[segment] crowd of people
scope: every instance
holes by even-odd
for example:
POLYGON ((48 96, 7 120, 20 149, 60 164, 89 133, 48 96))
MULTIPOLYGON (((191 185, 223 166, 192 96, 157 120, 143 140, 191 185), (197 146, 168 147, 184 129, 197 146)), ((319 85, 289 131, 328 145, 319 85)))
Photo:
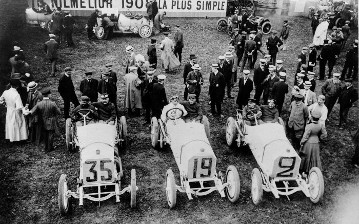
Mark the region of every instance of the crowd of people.
MULTIPOLYGON (((247 33, 238 26, 233 28, 234 34, 225 53, 218 56, 218 60, 212 64, 208 82, 211 116, 223 118, 222 105, 226 95, 229 100, 233 99, 233 87, 238 84, 238 90, 235 102, 242 113, 244 121, 247 125, 258 125, 269 122, 279 122, 279 118, 288 111, 287 129, 294 147, 299 151, 303 161, 301 168, 303 172, 309 171, 311 165, 320 167, 319 139, 326 136, 326 122, 331 119, 330 115, 336 102, 340 103, 339 122, 340 129, 346 127, 348 120, 348 111, 358 99, 358 94, 352 83, 357 77, 358 41, 356 40, 348 51, 342 74, 338 73, 331 74, 335 65, 332 60, 337 60, 341 51, 336 44, 345 45, 345 39, 339 40, 340 34, 335 31, 323 40, 323 46, 310 45, 303 47, 297 58, 298 62, 293 84, 287 84, 287 73, 283 60, 276 58, 282 44, 286 45, 289 34, 288 20, 284 22, 279 38, 273 29, 266 43, 262 43, 263 35, 260 27, 247 33), (319 91, 314 73, 319 60, 319 82, 327 78, 319 91), (286 97, 291 92, 290 108, 283 108, 286 97), (326 78, 324 75, 327 59, 329 72, 326 78), (263 58, 259 58, 258 52, 263 53, 263 58), (249 78, 253 73, 253 79, 249 78), (289 86, 293 86, 290 92, 289 86), (265 46, 266 50, 261 49, 265 46)), ((127 58, 124 64, 125 69, 123 81, 125 88, 124 106, 129 116, 141 116, 141 111, 144 110, 144 125, 148 125, 152 117, 165 119, 168 109, 181 108, 186 121, 193 120, 200 122, 203 114, 201 103, 202 87, 206 82, 195 54, 190 54, 189 61, 184 64, 183 73, 183 103, 178 95, 171 96, 169 103, 167 99, 165 83, 167 73, 181 65, 184 35, 179 26, 175 27, 174 41, 170 39, 168 32, 164 32, 164 38, 159 45, 153 37, 147 50, 147 58, 143 55, 135 53, 135 48, 128 44, 125 50, 127 58), (161 65, 157 59, 157 49, 161 49, 161 65), (157 75, 163 69, 164 73, 157 75)), ((52 91, 48 88, 37 89, 38 85, 28 71, 29 66, 25 61, 25 54, 16 43, 13 56, 9 60, 12 67, 11 78, 8 90, 3 93, 0 99, 1 103, 5 103, 7 108, 6 127, 6 138, 12 142, 29 139, 38 145, 42 137, 45 141, 45 150, 53 150, 53 135, 58 132, 57 118, 61 113, 59 107, 48 98, 52 91)), ((93 71, 87 71, 79 87, 82 94, 80 103, 75 93, 75 87, 71 78, 73 68, 67 66, 59 80, 58 91, 64 102, 63 115, 65 119, 70 118, 79 125, 84 125, 97 120, 110 124, 114 123, 119 112, 117 91, 119 80, 116 72, 112 70, 113 64, 106 64, 107 71, 102 74, 100 80, 93 78, 93 71), (79 112, 87 110, 87 121, 79 112), (76 109, 70 111, 71 102, 76 109)), ((61 41, 61 34, 55 31, 49 35, 50 39, 44 45, 46 56, 52 66, 50 74, 55 76, 59 45, 61 41)), ((93 38, 92 23, 88 22, 88 37, 93 38)), ((97 9, 89 19, 93 23, 99 14, 97 9)))

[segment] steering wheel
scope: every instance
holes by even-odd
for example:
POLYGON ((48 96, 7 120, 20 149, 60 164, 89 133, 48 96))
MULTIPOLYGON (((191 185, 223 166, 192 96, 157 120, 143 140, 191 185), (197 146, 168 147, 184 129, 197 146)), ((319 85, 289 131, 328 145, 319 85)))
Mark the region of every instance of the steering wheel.
POLYGON ((171 120, 175 120, 181 118, 184 113, 184 111, 180 108, 173 108, 169 109, 166 113, 166 117, 171 120), (177 111, 181 112, 178 115, 177 111))
POLYGON ((93 111, 90 109, 81 109, 76 113, 78 114, 82 117, 83 121, 88 120, 86 119, 91 120, 93 119, 88 117, 88 115, 93 111))

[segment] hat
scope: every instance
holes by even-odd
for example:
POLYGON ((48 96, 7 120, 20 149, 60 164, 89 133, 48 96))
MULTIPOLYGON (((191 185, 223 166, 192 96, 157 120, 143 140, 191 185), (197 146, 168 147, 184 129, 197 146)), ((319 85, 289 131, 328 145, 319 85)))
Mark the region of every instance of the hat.
POLYGON ((164 35, 167 36, 169 35, 169 32, 163 32, 164 35))
POLYGON ((339 73, 333 73, 333 76, 340 77, 342 75, 339 73))
POLYGON ((215 64, 212 64, 211 67, 216 68, 220 67, 219 66, 216 62, 215 64))
POLYGON ((86 103, 90 101, 90 98, 89 97, 84 95, 85 96, 81 96, 81 102, 85 102, 86 103))
POLYGON ((238 28, 234 28, 233 31, 236 32, 240 30, 238 28))
POLYGON ((230 45, 229 44, 228 49, 234 49, 236 48, 232 45, 230 45))
POLYGON ((307 71, 309 72, 306 74, 311 75, 315 75, 315 73, 311 71, 307 71))
POLYGON ((254 39, 255 37, 255 35, 254 34, 250 34, 249 37, 250 39, 254 39))
POLYGON ((277 31, 276 30, 272 30, 271 33, 276 34, 277 34, 277 31))
POLYGON ((251 32, 250 30, 250 34, 256 34, 258 32, 256 30, 252 30, 251 32))
POLYGON ((314 14, 314 15, 318 16, 319 15, 316 11, 314 14))
POLYGON ((246 31, 242 31, 242 34, 245 35, 248 33, 246 31))
POLYGON ((190 54, 190 60, 198 58, 194 55, 196 54, 190 54))
POLYGON ((94 73, 91 71, 86 71, 85 73, 86 77, 88 75, 92 75, 94 73))
POLYGON ((145 58, 143 55, 139 54, 138 54, 135 56, 135 60, 139 62, 145 62, 145 58))
POLYGON ((336 29, 340 31, 343 29, 340 27, 338 28, 336 29))
POLYGON ((15 73, 11 74, 10 80, 11 79, 20 79, 21 78, 21 74, 19 73, 15 73))
POLYGON ((312 86, 312 83, 309 81, 305 81, 304 84, 306 86, 312 86))
POLYGON ((55 38, 57 36, 54 34, 50 33, 49 36, 51 38, 55 38))
POLYGON ((288 23, 288 20, 285 20, 282 22, 287 23, 288 23))
POLYGON ((47 95, 51 94, 51 87, 46 87, 42 89, 41 92, 43 95, 47 95))
POLYGON ((181 26, 177 24, 176 27, 179 28, 181 26))
POLYGON ((233 57, 233 54, 230 52, 226 52, 225 55, 225 57, 233 57))
POLYGON ((104 66, 108 68, 113 66, 113 64, 112 63, 108 63, 104 66))
POLYGON ((282 77, 286 77, 286 73, 284 72, 279 72, 279 76, 282 77))
POLYGON ((276 60, 277 65, 278 64, 282 64, 284 62, 281 60, 276 60))
POLYGON ((201 66, 200 68, 199 64, 195 64, 191 67, 194 71, 194 69, 199 70, 201 70, 201 66))
POLYGON ((303 47, 302 50, 308 50, 308 47, 303 47))
POLYGON ((248 103, 251 102, 255 102, 257 101, 253 98, 251 97, 249 98, 248 99, 248 103))
POLYGON ((273 65, 269 65, 269 70, 274 70, 276 67, 273 65))
POLYGON ((65 72, 70 71, 72 71, 71 67, 66 67, 64 70, 65 72))
POLYGON ((188 98, 195 98, 197 96, 195 94, 191 93, 189 95, 188 93, 188 98))
POLYGON ((29 90, 35 89, 38 85, 36 82, 32 81, 30 82, 29 82, 27 86, 29 90))
POLYGON ((318 119, 322 116, 322 113, 321 112, 317 110, 313 110, 311 114, 312 117, 318 119))
POLYGON ((333 25, 332 30, 336 30, 337 28, 338 27, 334 26, 333 25))
POLYGON ((158 78, 158 80, 165 80, 166 78, 166 76, 162 74, 161 74, 157 76, 158 78))
POLYGON ((349 78, 347 78, 346 77, 345 82, 349 82, 352 83, 353 81, 353 79, 349 78))
POLYGON ((324 44, 328 44, 329 42, 328 38, 327 40, 326 38, 324 41, 324 44))
POLYGON ((350 21, 348 20, 344 22, 346 23, 344 24, 350 24, 350 21))
POLYGON ((297 73, 297 78, 303 78, 305 75, 302 73, 297 73))
POLYGON ((109 95, 106 93, 101 94, 100 96, 102 99, 109 98, 109 95))
POLYGON ((265 57, 263 58, 270 58, 272 56, 268 54, 267 54, 263 56, 265 57))
POLYGON ((244 75, 245 74, 249 74, 251 72, 248 70, 243 70, 244 75))
POLYGON ((303 95, 299 94, 295 94, 294 96, 295 100, 301 100, 305 97, 303 95))
POLYGON ((260 63, 266 63, 266 59, 260 59, 260 63))
POLYGON ((139 69, 135 66, 131 66, 129 67, 128 68, 129 71, 131 71, 139 69))
POLYGON ((21 48, 17 46, 14 46, 13 49, 15 51, 19 51, 21 48))
POLYGON ((30 77, 30 73, 25 73, 26 78, 27 77, 30 77))
POLYGON ((223 60, 226 58, 222 55, 221 54, 218 58, 218 59, 223 60))
POLYGON ((357 47, 358 43, 358 41, 357 38, 354 42, 354 46, 355 44, 357 47))
POLYGON ((126 52, 129 52, 134 50, 134 48, 130 45, 126 47, 126 52))
POLYGON ((309 48, 314 48, 315 46, 312 42, 309 46, 309 48))
POLYGON ((155 42, 158 40, 154 39, 151 39, 151 44, 157 43, 155 42))

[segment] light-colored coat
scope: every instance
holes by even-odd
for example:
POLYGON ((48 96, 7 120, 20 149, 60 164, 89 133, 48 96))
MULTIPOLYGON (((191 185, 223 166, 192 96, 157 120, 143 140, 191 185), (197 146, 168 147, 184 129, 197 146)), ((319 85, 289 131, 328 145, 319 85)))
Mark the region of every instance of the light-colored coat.
POLYGON ((307 95, 305 95, 305 90, 302 91, 302 95, 304 96, 304 102, 306 106, 309 106, 317 102, 317 100, 316 93, 315 93, 309 89, 307 93, 307 95))
POLYGON ((327 32, 329 24, 327 21, 323 21, 323 22, 319 24, 315 32, 313 39, 313 43, 316 47, 317 46, 323 45, 324 41, 324 39, 327 39, 327 32))
POLYGON ((140 84, 141 80, 138 77, 138 75, 132 72, 126 74, 124 78, 126 87, 124 103, 125 104, 125 108, 131 109, 135 108, 140 109, 142 108, 142 100, 141 95, 140 84))
POLYGON ((165 38, 161 43, 162 47, 161 45, 162 52, 161 53, 161 58, 163 62, 163 65, 165 69, 172 69, 177 67, 180 66, 180 62, 179 61, 175 56, 173 52, 174 46, 174 44, 172 40, 167 37, 165 37, 165 38))

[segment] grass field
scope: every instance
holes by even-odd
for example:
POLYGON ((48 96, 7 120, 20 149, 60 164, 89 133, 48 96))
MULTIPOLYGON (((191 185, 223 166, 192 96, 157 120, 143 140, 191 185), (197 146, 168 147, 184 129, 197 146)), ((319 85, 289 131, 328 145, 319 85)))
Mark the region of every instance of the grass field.
MULTIPOLYGON (((347 218, 345 211, 341 212, 351 202, 344 196, 352 197, 351 193, 359 188, 359 170, 354 170, 350 163, 350 159, 354 152, 350 132, 356 128, 358 123, 358 107, 352 108, 349 115, 351 126, 344 130, 337 129, 339 109, 337 104, 327 124, 329 135, 327 141, 321 145, 321 153, 325 183, 325 194, 321 203, 314 205, 300 192, 289 197, 290 201, 285 197, 276 200, 271 193, 264 193, 264 202, 258 206, 253 205, 250 196, 251 172, 257 165, 249 149, 229 149, 225 143, 225 125, 227 117, 235 115, 235 100, 224 99, 223 109, 225 118, 210 118, 211 128, 211 144, 217 157, 217 169, 223 171, 230 165, 235 165, 239 171, 241 182, 241 195, 238 203, 232 204, 215 193, 189 201, 184 193, 178 193, 177 207, 173 210, 168 209, 165 191, 165 175, 168 168, 172 167, 177 177, 179 173, 174 159, 170 150, 158 151, 151 148, 149 126, 142 126, 143 118, 127 118, 129 129, 129 147, 122 157, 125 175, 123 187, 129 184, 130 169, 135 168, 137 172, 137 182, 139 189, 137 198, 138 204, 137 208, 131 209, 129 203, 129 195, 124 195, 118 205, 113 198, 101 204, 85 201, 83 208, 76 205, 73 213, 67 217, 60 216, 57 204, 57 185, 59 176, 63 173, 68 174, 71 190, 75 191, 76 179, 79 174, 79 154, 66 152, 64 134, 56 140, 56 150, 45 154, 43 149, 39 150, 31 144, 11 145, 2 140, 0 159, 0 223, 298 223, 350 223, 337 220, 342 216, 347 218)), ((62 70, 69 65, 75 69, 73 80, 77 90, 86 70, 91 69, 96 72, 95 77, 98 78, 108 62, 112 62, 119 74, 118 93, 118 103, 123 111, 124 87, 122 62, 126 59, 125 47, 130 44, 135 48, 135 52, 146 55, 149 40, 133 35, 117 35, 110 41, 88 42, 85 30, 76 30, 74 37, 77 48, 60 48, 61 60, 58 67, 62 70)), ((208 81, 211 64, 217 61, 218 56, 225 53, 229 40, 228 35, 215 31, 216 19, 176 19, 172 18, 165 21, 171 25, 179 24, 184 32, 185 44, 183 58, 185 63, 192 52, 197 55, 205 80, 200 99, 205 114, 209 113, 208 81)), ((62 107, 62 101, 57 91, 59 74, 54 78, 49 76, 50 65, 44 60, 42 45, 47 39, 47 33, 36 28, 26 28, 12 38, 20 42, 26 53, 27 60, 31 66, 41 86, 51 86, 53 90, 52 98, 62 107)), ((292 28, 288 42, 289 50, 279 52, 278 59, 283 59, 288 77, 287 83, 292 87, 297 55, 303 46, 308 46, 312 40, 310 21, 305 18, 272 17, 271 20, 275 29, 280 30, 283 19, 290 19, 292 28)), ((175 94, 183 95, 182 67, 168 75, 165 85, 168 96, 175 94)), ((341 71, 346 53, 342 52, 341 57, 333 71, 341 71)), ((316 92, 319 93, 323 82, 318 82, 316 92)), ((290 96, 288 95, 284 107, 288 109, 290 96)), ((235 97, 239 87, 235 87, 232 93, 235 97)), ((64 133, 64 121, 61 117, 62 133, 64 133)), ((351 42, 357 35, 357 29, 351 37, 351 42)), ((163 35, 156 35, 157 40, 163 39, 163 35)), ((283 118, 288 118, 288 112, 285 111, 283 118)), ((4 117, 0 128, 4 130, 4 117)))

